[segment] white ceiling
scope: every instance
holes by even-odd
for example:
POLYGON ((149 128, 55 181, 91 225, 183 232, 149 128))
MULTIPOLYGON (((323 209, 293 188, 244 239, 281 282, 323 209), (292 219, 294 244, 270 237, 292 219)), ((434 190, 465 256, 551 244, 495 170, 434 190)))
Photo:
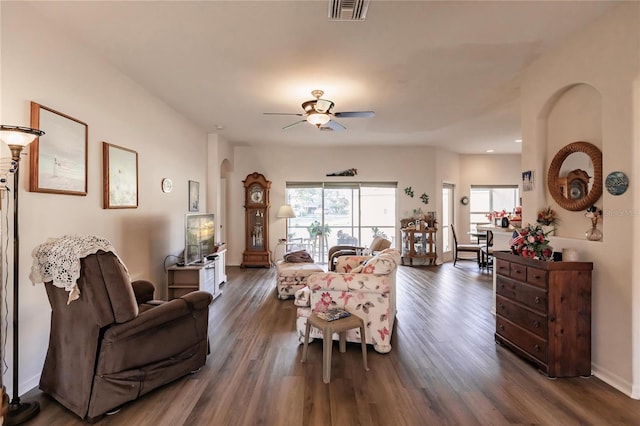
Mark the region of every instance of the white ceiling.
POLYGON ((229 142, 248 145, 289 144, 310 146, 371 145, 427 145, 443 147, 461 153, 483 153, 489 148, 498 153, 518 153, 521 146, 513 141, 520 138, 519 81, 521 71, 555 43, 616 5, 614 1, 372 1, 365 22, 339 22, 327 20, 328 1, 298 1, 107 1, 33 2, 32 7, 74 38, 83 42, 126 74, 211 134, 219 133, 229 142), (348 129, 343 132, 321 132, 306 122, 287 131, 280 129, 300 118, 293 116, 264 116, 264 112, 301 112, 300 103, 311 98, 312 89, 325 90, 324 98, 336 102, 333 111, 375 110, 374 118, 347 118, 337 120, 348 129))

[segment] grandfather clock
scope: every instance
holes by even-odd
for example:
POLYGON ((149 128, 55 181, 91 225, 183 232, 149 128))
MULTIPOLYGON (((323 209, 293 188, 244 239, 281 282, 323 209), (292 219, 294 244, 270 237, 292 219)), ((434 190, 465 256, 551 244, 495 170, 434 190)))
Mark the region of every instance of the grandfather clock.
POLYGON ((269 191, 271 183, 261 173, 253 172, 243 181, 245 190, 245 250, 243 253, 243 261, 240 267, 251 267, 256 266, 271 267, 270 253, 268 247, 268 221, 269 199, 269 191))

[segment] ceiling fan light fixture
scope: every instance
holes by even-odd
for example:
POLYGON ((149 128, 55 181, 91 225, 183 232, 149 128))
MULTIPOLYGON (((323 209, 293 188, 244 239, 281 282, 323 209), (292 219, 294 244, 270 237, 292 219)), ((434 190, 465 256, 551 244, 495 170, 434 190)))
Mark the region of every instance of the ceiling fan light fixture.
POLYGON ((315 125, 315 126, 319 127, 329 122, 331 118, 328 114, 324 113, 321 113, 313 112, 308 115, 306 120, 311 124, 315 125))

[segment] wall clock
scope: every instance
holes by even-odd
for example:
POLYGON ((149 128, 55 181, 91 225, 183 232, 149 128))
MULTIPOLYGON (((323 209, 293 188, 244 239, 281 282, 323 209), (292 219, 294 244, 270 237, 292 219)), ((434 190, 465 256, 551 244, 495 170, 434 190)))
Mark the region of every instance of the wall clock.
POLYGON ((161 184, 162 190, 164 193, 168 193, 172 191, 173 187, 173 185, 172 180, 168 178, 163 178, 161 184))

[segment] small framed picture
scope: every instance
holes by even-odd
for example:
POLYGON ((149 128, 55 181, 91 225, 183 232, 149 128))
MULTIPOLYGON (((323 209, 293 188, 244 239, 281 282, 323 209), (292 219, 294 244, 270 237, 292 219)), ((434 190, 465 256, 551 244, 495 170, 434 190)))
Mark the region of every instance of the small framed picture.
POLYGON ((533 191, 534 187, 534 176, 533 171, 529 170, 529 171, 522 172, 522 178, 523 190, 524 192, 533 191))
POLYGON ((135 151, 105 142, 103 142, 103 208, 107 209, 134 208, 138 208, 138 153, 135 151))
POLYGON ((189 206, 189 212, 199 212, 199 182, 188 180, 188 188, 189 200, 188 198, 189 206))

